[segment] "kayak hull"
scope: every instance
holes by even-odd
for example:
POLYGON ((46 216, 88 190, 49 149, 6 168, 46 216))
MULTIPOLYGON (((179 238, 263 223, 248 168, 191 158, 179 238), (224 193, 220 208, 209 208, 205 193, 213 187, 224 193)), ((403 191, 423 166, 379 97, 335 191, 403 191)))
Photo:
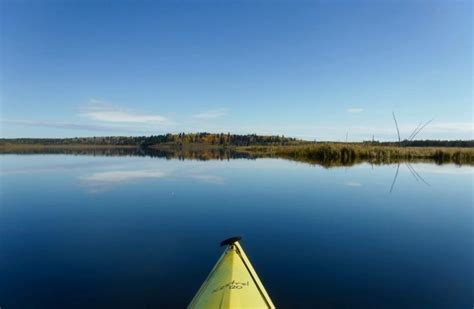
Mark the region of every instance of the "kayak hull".
POLYGON ((262 283, 241 246, 239 242, 236 241, 228 245, 226 249, 198 291, 188 307, 189 309, 200 308, 251 308, 260 309, 275 308, 275 307, 262 283))

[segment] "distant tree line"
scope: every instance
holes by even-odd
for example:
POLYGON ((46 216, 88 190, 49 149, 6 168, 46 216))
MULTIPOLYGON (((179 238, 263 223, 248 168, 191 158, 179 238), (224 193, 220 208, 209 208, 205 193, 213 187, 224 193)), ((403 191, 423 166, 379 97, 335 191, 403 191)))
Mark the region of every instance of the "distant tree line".
POLYGON ((147 137, 136 137, 114 136, 107 136, 103 137, 85 137, 63 138, 24 138, 4 139, 0 139, 0 144, 5 144, 9 143, 16 144, 30 144, 53 145, 138 145, 147 137))
POLYGON ((253 134, 241 135, 220 133, 216 134, 203 132, 204 133, 181 133, 177 134, 155 135, 145 138, 141 144, 144 146, 148 146, 165 143, 184 144, 188 144, 195 143, 200 144, 239 146, 262 145, 286 145, 298 143, 298 140, 294 138, 290 138, 282 136, 265 136, 253 134))
POLYGON ((133 145, 145 147, 164 143, 180 145, 193 143, 228 146, 272 145, 287 145, 300 143, 302 141, 292 138, 281 136, 265 136, 253 134, 244 135, 217 133, 219 134, 202 132, 203 133, 188 133, 170 134, 146 136, 137 136, 133 137, 121 136, 89 137, 61 138, 27 138, 5 139, 0 139, 0 144, 5 144, 9 143, 18 144, 31 144, 54 145, 71 145, 75 144, 82 145, 133 145))
MULTIPOLYGON (((203 132, 201 133, 190 133, 168 134, 145 136, 114 136, 92 137, 58 138, 30 138, 0 139, 0 145, 11 144, 65 145, 100 145, 123 146, 137 146, 145 148, 153 145, 164 144, 170 144, 179 146, 185 144, 203 144, 227 146, 278 146, 297 145, 317 143, 283 136, 271 135, 260 135, 252 134, 242 135, 226 133, 211 133, 203 132)), ((461 147, 465 148, 474 147, 474 140, 405 140, 400 142, 364 141, 362 144, 368 145, 412 147, 461 147)), ((354 144, 360 144, 362 143, 351 143, 354 144)))

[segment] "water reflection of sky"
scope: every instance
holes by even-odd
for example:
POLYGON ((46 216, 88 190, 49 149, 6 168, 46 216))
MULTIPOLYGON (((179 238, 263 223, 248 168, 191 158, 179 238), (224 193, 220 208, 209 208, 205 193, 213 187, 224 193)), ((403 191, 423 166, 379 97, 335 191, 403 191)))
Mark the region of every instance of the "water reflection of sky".
MULTIPOLYGON (((464 307, 472 303, 473 253, 473 210, 472 191, 474 168, 465 166, 420 164, 374 166, 363 164, 350 167, 327 168, 277 159, 214 161, 183 161, 144 157, 103 157, 56 155, 0 156, 1 171, 0 180, 0 298, 2 305, 18 302, 25 308, 54 307, 58 295, 74 295, 76 304, 89 308, 94 304, 104 307, 185 307, 221 252, 216 243, 233 234, 243 235, 245 248, 270 293, 279 307, 336 307, 381 308, 389 302, 398 308, 464 307), (430 185, 415 177, 412 169, 430 185), (391 187, 398 168, 398 176, 391 192, 391 187)), ((71 305, 65 296, 64 307, 71 305)))
MULTIPOLYGON (((236 171, 249 169, 256 172, 267 170, 305 170, 324 177, 326 183, 354 188, 358 188, 369 185, 375 185, 373 179, 384 178, 382 182, 390 187, 390 182, 386 178, 392 174, 393 191, 399 183, 411 183, 421 186, 431 186, 430 179, 439 175, 474 175, 474 166, 459 166, 451 164, 441 165, 428 164, 424 163, 412 164, 401 163, 399 167, 395 164, 379 166, 370 165, 366 163, 349 167, 343 167, 325 168, 304 163, 273 159, 247 160, 243 159, 235 160, 231 163, 227 161, 192 161, 167 160, 160 158, 134 157, 111 157, 107 158, 85 156, 51 155, 35 156, 33 161, 29 159, 33 156, 21 156, 10 155, 1 157, 1 174, 3 179, 9 175, 34 174, 68 174, 77 180, 79 185, 88 191, 98 193, 108 191, 128 184, 154 181, 165 178, 187 178, 204 183, 216 185, 224 185, 227 178, 237 175, 236 171)), ((382 183, 377 181, 378 186, 382 183)))

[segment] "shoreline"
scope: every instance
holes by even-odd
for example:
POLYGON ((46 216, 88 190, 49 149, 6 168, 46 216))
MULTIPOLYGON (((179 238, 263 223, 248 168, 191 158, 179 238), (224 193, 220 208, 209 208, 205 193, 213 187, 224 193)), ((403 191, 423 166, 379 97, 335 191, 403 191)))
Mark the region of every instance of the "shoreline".
POLYGON ((363 162, 382 164, 422 161, 440 164, 447 163, 474 165, 474 148, 448 147, 402 147, 362 144, 331 142, 329 143, 308 143, 297 145, 239 146, 192 143, 179 144, 173 143, 165 143, 141 147, 137 145, 108 145, 86 144, 56 144, 52 145, 42 144, 0 144, 0 154, 68 153, 73 154, 81 154, 92 153, 98 155, 140 155, 161 156, 169 158, 198 159, 227 159, 244 156, 251 158, 279 158, 329 166, 347 166, 363 162))

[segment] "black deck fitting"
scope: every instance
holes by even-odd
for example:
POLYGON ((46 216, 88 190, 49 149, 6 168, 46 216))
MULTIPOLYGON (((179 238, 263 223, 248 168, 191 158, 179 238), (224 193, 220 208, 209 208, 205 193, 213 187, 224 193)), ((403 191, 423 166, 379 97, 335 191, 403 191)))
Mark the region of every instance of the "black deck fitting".
POLYGON ((220 246, 232 245, 234 243, 241 240, 243 238, 240 236, 235 236, 237 237, 232 237, 225 240, 220 243, 220 246))

